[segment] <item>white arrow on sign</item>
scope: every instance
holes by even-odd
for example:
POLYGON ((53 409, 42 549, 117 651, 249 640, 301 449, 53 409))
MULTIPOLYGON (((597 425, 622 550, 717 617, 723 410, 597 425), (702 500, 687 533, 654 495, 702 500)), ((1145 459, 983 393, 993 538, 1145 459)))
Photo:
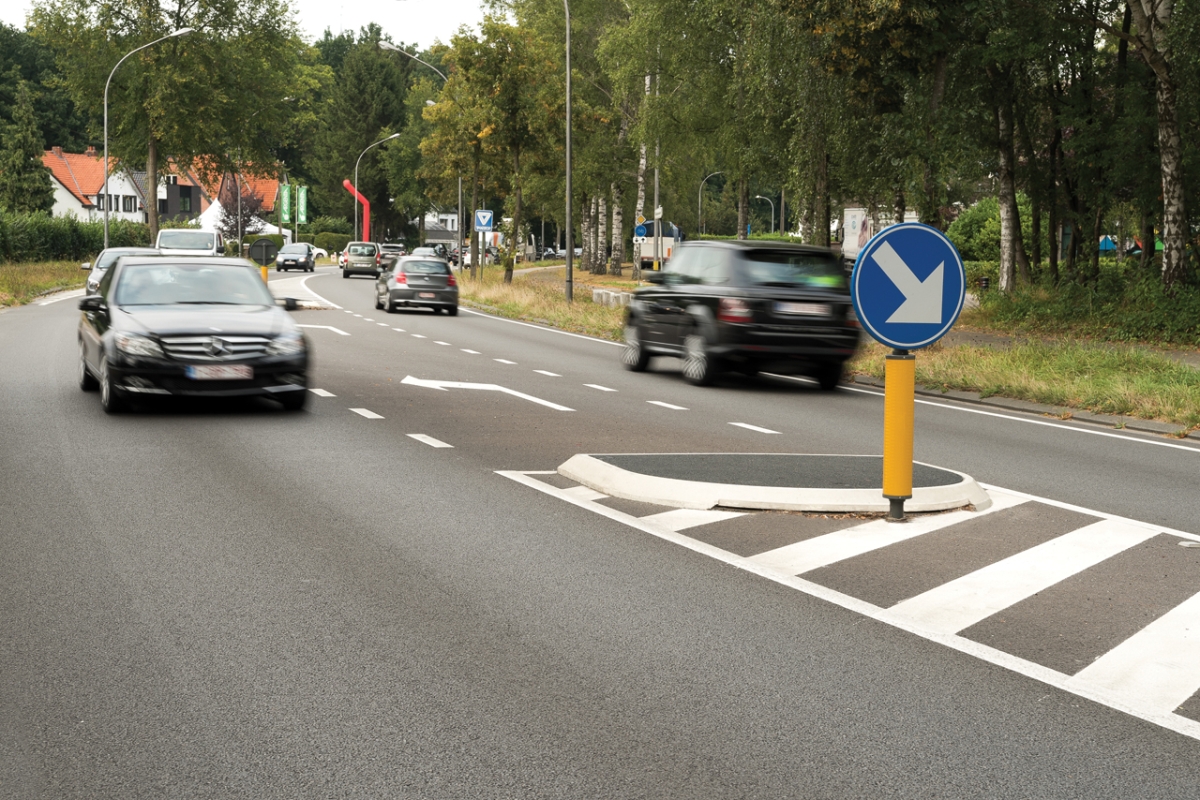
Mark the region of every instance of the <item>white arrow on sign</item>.
POLYGON ((942 308, 944 261, 923 281, 919 280, 909 267, 885 240, 871 256, 906 299, 887 320, 888 323, 905 323, 940 324, 942 320, 942 308))
POLYGON ((444 381, 418 379, 412 376, 407 376, 400 382, 404 384, 418 386, 444 391, 452 388, 491 391, 497 391, 530 401, 560 411, 573 411, 574 409, 564 406, 494 384, 490 384, 444 381))

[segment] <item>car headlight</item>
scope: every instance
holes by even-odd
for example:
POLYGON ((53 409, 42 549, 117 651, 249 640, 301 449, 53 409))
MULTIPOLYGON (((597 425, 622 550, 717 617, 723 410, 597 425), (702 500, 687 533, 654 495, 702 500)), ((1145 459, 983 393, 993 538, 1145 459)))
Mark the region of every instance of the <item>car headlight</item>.
POLYGON ((305 352, 306 348, 306 344, 304 338, 299 334, 287 334, 273 339, 267 348, 267 353, 271 355, 295 355, 305 352))
POLYGON ((117 350, 125 354, 133 356, 164 358, 164 354, 158 343, 148 337, 121 332, 114 335, 114 342, 117 350))

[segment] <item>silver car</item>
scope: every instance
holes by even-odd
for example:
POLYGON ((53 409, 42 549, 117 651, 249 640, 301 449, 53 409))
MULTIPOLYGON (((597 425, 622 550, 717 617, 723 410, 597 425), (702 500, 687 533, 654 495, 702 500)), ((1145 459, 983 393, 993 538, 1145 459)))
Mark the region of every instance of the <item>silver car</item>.
POLYGON ((91 270, 86 282, 86 295, 92 295, 97 294, 99 284, 105 273, 116 261, 119 257, 127 255, 159 255, 160 251, 154 248, 142 247, 110 247, 101 251, 94 263, 85 262, 80 266, 84 270, 91 270))
POLYGON ((456 280, 446 260, 423 256, 408 256, 397 259, 394 265, 380 274, 376 284, 376 308, 392 313, 400 307, 418 308, 422 307, 434 309, 435 313, 443 311, 454 317, 458 312, 458 289, 456 280))

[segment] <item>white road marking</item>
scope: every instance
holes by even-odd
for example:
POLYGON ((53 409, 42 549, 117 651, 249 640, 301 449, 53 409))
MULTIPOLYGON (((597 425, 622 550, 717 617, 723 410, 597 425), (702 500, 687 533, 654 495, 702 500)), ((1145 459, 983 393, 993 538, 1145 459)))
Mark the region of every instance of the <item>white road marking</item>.
POLYGON ((461 350, 461 351, 468 354, 481 354, 477 351, 476 351, 469 349, 465 349, 465 348, 461 350))
POLYGON ((335 327, 322 325, 298 324, 297 327, 301 328, 320 329, 324 329, 332 331, 340 335, 349 336, 350 334, 335 327))
POLYGON ((994 504, 985 511, 959 511, 911 518, 907 523, 899 524, 880 519, 781 547, 752 556, 749 560, 761 566, 791 575, 797 575, 909 539, 1026 502, 1024 498, 997 492, 989 492, 994 504))
POLYGON ((498 321, 528 327, 547 332, 614 346, 624 347, 623 343, 614 342, 598 338, 555 329, 542 326, 495 316, 463 307, 460 308, 465 313, 484 317, 498 321))
POLYGON ((86 293, 84 289, 79 289, 66 292, 45 300, 38 301, 36 305, 44 306, 64 300, 82 296, 86 293))
POLYGON ((551 372, 544 370, 534 370, 534 372, 540 374, 551 377, 561 377, 561 375, 551 372))
POLYGON ((453 445, 448 444, 437 439, 424 434, 405 434, 409 437, 435 448, 453 448, 453 445))
POLYGON ((450 346, 451 343, 446 342, 442 341, 435 341, 434 343, 438 345, 446 346, 450 346))
POLYGON ((1070 679, 1069 683, 1094 687, 1121 697, 1140 708, 1148 708, 1164 713, 1171 713, 1200 689, 1200 594, 1196 594, 1094 661, 1070 679))
POLYGON ((592 501, 608 497, 609 496, 585 486, 580 485, 564 489, 564 493, 579 500, 592 501))
POLYGON ((538 404, 560 411, 573 411, 574 409, 494 384, 473 383, 429 380, 418 379, 410 375, 405 377, 401 382, 402 384, 418 386, 444 391, 451 388, 502 392, 538 404))
POLYGON ((688 408, 664 402, 663 401, 649 400, 647 403, 673 410, 689 410, 688 408))
POLYGON ((1102 520, 1021 552, 888 608, 887 616, 905 619, 918 626, 942 633, 956 633, 996 613, 1157 535, 1154 529, 1102 520))
POLYGON ((426 339, 427 337, 428 336, 417 334, 412 334, 410 335, 414 338, 422 339, 426 339))
POLYGON ((322 389, 310 389, 310 392, 320 397, 336 397, 336 395, 326 390, 322 389))
POLYGON ((365 408, 350 408, 349 410, 366 418, 371 419, 383 419, 383 417, 365 408))
POLYGON ((307 286, 307 281, 314 277, 318 277, 317 272, 302 279, 300 283, 304 288, 307 291, 322 303, 334 309, 343 309, 340 305, 336 304, 317 294, 307 286))
POLYGON ((377 325, 385 327, 388 327, 389 324, 385 322, 380 322, 382 323, 376 323, 377 325))
POLYGON ((779 434, 781 432, 745 423, 737 422, 729 422, 730 425, 739 427, 753 431, 768 434, 779 434))
POLYGON ((494 361, 508 365, 515 365, 517 362, 499 358, 494 359, 494 361))
POLYGON ((671 531, 678 531, 689 528, 713 523, 744 516, 744 513, 722 511, 687 509, 675 509, 639 518, 643 522, 657 525, 671 531))
POLYGON ((617 392, 618 390, 603 386, 595 384, 583 384, 584 386, 605 392, 617 392))
POLYGON ((404 329, 396 328, 392 328, 394 331, 402 333, 406 331, 404 329))
POLYGON ((354 314, 354 317, 358 318, 362 318, 363 315, 359 314, 354 314))
POLYGON ((363 318, 363 321, 368 322, 374 322, 375 320, 371 318, 363 318))

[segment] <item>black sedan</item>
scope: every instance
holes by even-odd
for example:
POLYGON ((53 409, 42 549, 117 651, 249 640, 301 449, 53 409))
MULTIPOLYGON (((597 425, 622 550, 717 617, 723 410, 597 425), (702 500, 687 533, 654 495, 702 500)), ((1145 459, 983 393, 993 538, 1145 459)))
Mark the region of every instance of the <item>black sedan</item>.
POLYGON ((310 272, 314 271, 317 258, 314 245, 302 242, 284 245, 277 254, 275 265, 276 271, 289 271, 294 268, 310 272))
POLYGON ((123 257, 105 274, 97 294, 80 300, 78 381, 84 391, 99 389, 103 408, 109 413, 122 412, 135 397, 172 396, 213 397, 268 396, 290 409, 302 409, 307 401, 308 343, 289 314, 277 306, 254 264, 246 260, 216 257, 123 257))
POLYGON ((414 255, 397 259, 392 267, 381 272, 376 282, 376 308, 394 312, 400 307, 416 308, 425 307, 454 316, 458 313, 458 289, 457 282, 447 262, 434 257, 414 255))
POLYGON ((711 383, 721 371, 732 370, 751 376, 761 371, 812 376, 825 391, 836 388, 843 374, 845 361, 855 355, 860 335, 843 269, 833 253, 821 248, 763 242, 710 242, 681 244, 662 272, 642 273, 653 285, 635 291, 627 313, 622 361, 632 371, 645 371, 652 357, 660 355, 682 357, 684 378, 697 386, 711 383))

